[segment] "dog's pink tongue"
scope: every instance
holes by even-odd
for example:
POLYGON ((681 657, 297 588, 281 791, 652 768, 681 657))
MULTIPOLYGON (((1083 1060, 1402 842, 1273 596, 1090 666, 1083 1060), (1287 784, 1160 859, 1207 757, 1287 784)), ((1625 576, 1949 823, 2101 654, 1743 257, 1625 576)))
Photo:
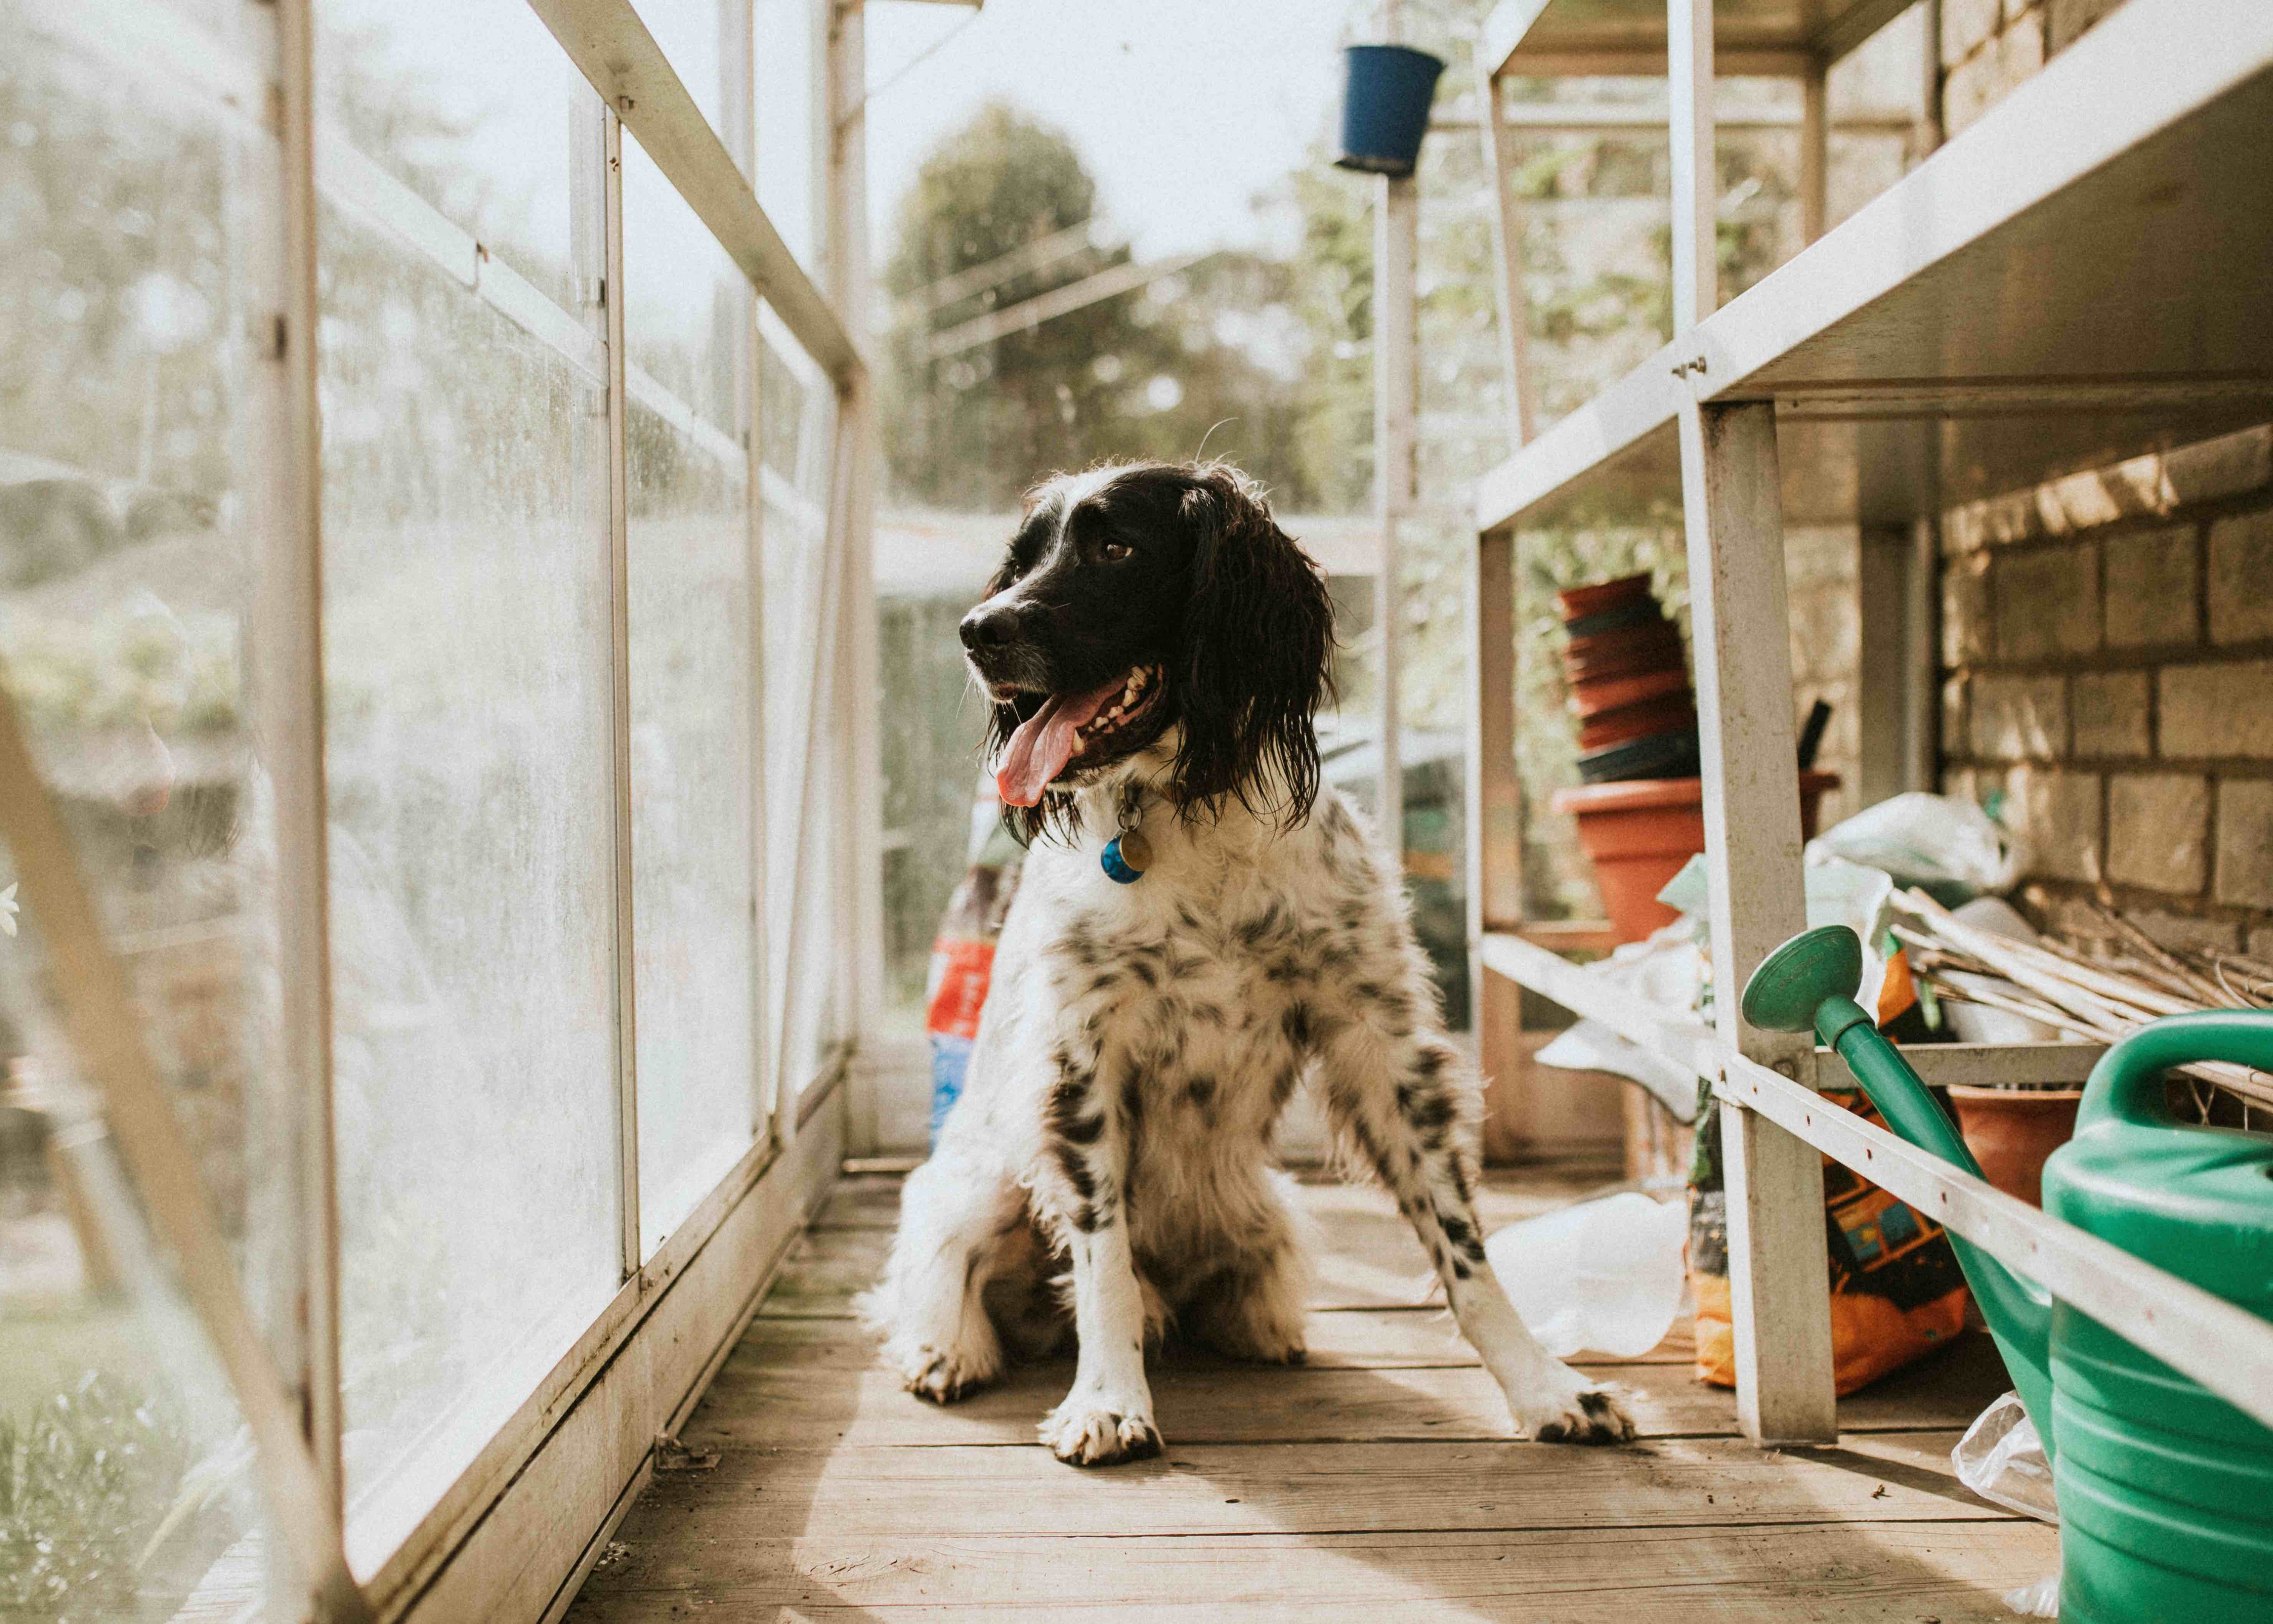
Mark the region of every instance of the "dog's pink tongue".
POLYGON ((1015 730, 996 771, 998 793, 1004 804, 1028 808, 1039 802, 1046 787, 1078 751, 1077 731, 1091 721, 1121 690, 1125 679, 1118 677, 1090 692, 1075 695, 1054 695, 1015 730))

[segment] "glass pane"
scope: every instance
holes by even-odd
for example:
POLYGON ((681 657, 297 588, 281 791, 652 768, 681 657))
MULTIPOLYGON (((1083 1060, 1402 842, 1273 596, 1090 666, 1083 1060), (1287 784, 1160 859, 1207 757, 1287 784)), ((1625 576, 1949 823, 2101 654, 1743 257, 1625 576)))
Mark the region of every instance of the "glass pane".
POLYGON ((836 731, 826 725, 841 642, 824 623, 827 517, 836 417, 835 390, 770 313, 761 322, 766 620, 768 924, 771 987, 785 1023, 786 1084, 794 1094, 821 1072, 838 1037, 836 921, 844 910, 836 891, 836 811, 844 805, 836 731))
POLYGON ((754 656, 746 455, 736 411, 755 304, 748 284, 631 138, 624 147, 625 273, 631 411, 627 425, 630 672, 640 1213, 643 1249, 651 1252, 751 1145, 757 1118, 754 656))
MULTIPOLYGON (((294 1354, 291 1151, 276 1055, 274 845, 248 670, 269 447, 251 432, 262 368, 247 350, 258 256, 275 247, 250 230, 281 170, 275 147, 225 104, 259 81, 227 38, 234 5, 184 6, 123 49, 111 7, 0 6, 9 58, 0 75, 0 179, 10 264, 0 332, 0 670, 142 1019, 142 1030, 253 1311, 288 1369, 294 1354)), ((13 853, 0 845, 0 1617, 151 1620, 227 1596, 226 1614, 263 1612, 262 1547, 255 1484, 230 1391, 146 1232, 94 1091, 65 1038, 61 989, 13 853)))
MULTIPOLYGON (((523 0, 316 0, 321 183, 335 203, 371 224, 432 246, 415 203, 420 202, 563 304, 572 304, 569 112, 572 97, 589 94, 581 76, 523 0)), ((470 282, 476 268, 469 264, 456 273, 470 282)))
POLYGON ((759 181, 756 190, 761 205, 799 261, 811 272, 817 267, 816 120, 820 117, 817 94, 822 42, 815 26, 816 0, 753 0, 759 181))
POLYGON ((706 118, 739 162, 743 146, 726 121, 724 109, 735 102, 729 82, 734 64, 735 43, 728 38, 746 0, 638 0, 636 10, 706 118))
MULTIPOLYGON (((605 420, 582 312, 468 287, 403 228, 356 207, 335 118, 319 142, 319 262, 332 928, 350 1556, 365 1572, 394 1545, 608 1301, 620 1281, 605 420)), ((534 211, 573 228, 559 239, 589 249, 597 239, 589 192, 571 187, 569 155, 597 129, 596 101, 541 34, 511 55, 479 58, 497 84, 557 87, 550 117, 528 117, 525 180, 534 211)), ((443 195, 483 194, 502 141, 424 94, 424 66, 391 86, 411 157, 443 195)), ((319 13, 319 71, 372 49, 369 30, 344 32, 319 13)), ((464 51, 438 26, 416 44, 420 63, 464 51)), ((469 83, 463 61, 441 82, 469 83)))

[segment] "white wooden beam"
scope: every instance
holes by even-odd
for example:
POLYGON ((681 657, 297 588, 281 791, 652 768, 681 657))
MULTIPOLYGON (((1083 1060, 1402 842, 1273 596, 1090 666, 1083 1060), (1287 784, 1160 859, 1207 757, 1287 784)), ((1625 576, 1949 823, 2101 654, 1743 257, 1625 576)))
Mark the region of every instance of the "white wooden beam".
POLYGON ((1848 701, 1856 706, 1858 743, 1853 809, 1869 807, 1908 788, 1909 710, 1908 656, 1913 596, 1909 576, 1915 561, 1909 527, 1863 526, 1857 538, 1857 581, 1855 605, 1859 628, 1856 667, 1860 675, 1848 701))
MULTIPOLYGON (((611 109, 600 120, 603 192, 604 340, 607 372, 604 459, 607 500, 602 562, 609 585, 612 822, 612 906, 620 1281, 633 1278, 641 1263, 639 1167, 635 965, 634 821, 632 784, 626 436, 628 410, 623 223, 621 121, 611 109)), ((579 151, 580 165, 590 154, 579 151)))
POLYGON ((1482 951, 1487 935, 1519 928, 1523 912, 1520 793, 1515 762, 1515 695, 1519 668, 1514 612, 1514 535, 1505 530, 1482 535, 1473 553, 1467 595, 1471 692, 1464 786, 1471 1023, 1486 1078, 1510 1080, 1523 1060, 1507 1040, 1520 1030, 1519 992, 1503 978, 1488 974, 1482 951))
MULTIPOLYGON (((1683 407, 1680 431, 1715 985, 1737 989, 1771 950, 1805 926, 1779 473, 1773 405, 1683 407)), ((1812 1148, 1742 1109, 1723 1111, 1722 1125, 1739 1419, 1748 1435, 1762 1444, 1830 1440, 1836 1433, 1820 1157, 1812 1148)), ((1812 1049, 1804 1037, 1745 1026, 1732 996, 1716 1003, 1722 1038, 1731 1048, 1812 1082, 1812 1049)))
POLYGON ((1527 380, 1527 302, 1524 290, 1521 220, 1512 186, 1514 145, 1511 131, 1498 116, 1498 83, 1478 56, 1477 82, 1482 154, 1489 192, 1496 294, 1499 322, 1499 350, 1510 452, 1528 443, 1534 432, 1534 412, 1527 380))
POLYGON ((1414 423, 1417 408, 1416 316, 1418 204, 1417 184, 1414 179, 1381 177, 1377 183, 1374 242, 1375 498, 1381 534, 1381 557, 1374 592, 1377 682, 1379 766, 1376 814, 1383 850, 1401 863, 1403 820, 1400 709, 1401 610, 1400 523, 1414 503, 1414 423))
POLYGON ((805 346, 841 384, 858 374, 864 364, 850 332, 759 206, 752 187, 628 0, 529 0, 532 9, 635 137, 657 167, 805 346))
POLYGON ((1799 192, 1802 208, 1802 244, 1814 243, 1827 229, 1828 168, 1826 64, 1820 57, 1812 61, 1803 79, 1799 192))
POLYGON ((1667 11, 1672 224, 1673 328, 1677 341, 1714 309, 1717 300, 1717 258, 1714 246, 1718 191, 1714 118, 1714 53, 1713 0, 1668 0, 1667 11))
MULTIPOLYGON (((872 380, 864 375, 844 389, 841 410, 850 430, 842 439, 852 462, 848 475, 843 643, 847 665, 839 688, 840 707, 827 732, 843 742, 840 824, 850 836, 840 851, 844 995, 839 1003, 855 1047, 881 1034, 884 970, 881 821, 884 799, 877 718, 881 703, 874 530, 876 426, 872 380)), ((852 331, 865 331, 871 282, 866 193, 865 9, 857 0, 833 6, 829 57, 831 151, 828 262, 829 298, 852 331)), ((855 1064, 845 1093, 851 1121, 861 1124, 860 1152, 872 1148, 874 1131, 874 1068, 855 1064)))
POLYGON ((339 1279, 322 643, 321 443, 319 397, 313 22, 310 0, 283 0, 274 7, 243 6, 245 19, 267 12, 281 114, 273 169, 247 187, 246 266, 256 282, 249 296, 281 316, 284 342, 254 357, 244 434, 259 462, 249 480, 258 552, 251 672, 274 802, 278 961, 299 971, 278 979, 279 1073, 289 1104, 298 1302, 290 1329, 272 1322, 270 1333, 296 1339, 304 1433, 335 1519, 343 1502, 339 1279))
POLYGON ((2273 1324, 1956 1169, 1936 1155, 1820 1099, 1774 1071, 1732 1054, 1718 1089, 1724 1101, 1740 1102, 1747 1115, 1801 1136, 1915 1208, 1977 1244, 2061 1300, 2199 1382, 2267 1425, 2273 1425, 2273 1324))

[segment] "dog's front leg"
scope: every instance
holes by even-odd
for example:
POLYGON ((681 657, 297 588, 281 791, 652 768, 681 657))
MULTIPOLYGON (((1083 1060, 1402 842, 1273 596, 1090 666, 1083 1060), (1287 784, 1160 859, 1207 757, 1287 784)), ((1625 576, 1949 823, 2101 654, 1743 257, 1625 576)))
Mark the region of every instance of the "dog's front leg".
POLYGON ((1044 1188, 1070 1256, 1078 1356, 1073 1388, 1039 1426, 1040 1438, 1061 1461, 1086 1467, 1152 1456, 1161 1448, 1144 1365, 1147 1316, 1132 1256, 1125 1197, 1132 1120, 1102 1095, 1094 1071, 1069 1062, 1061 1064, 1047 1109, 1050 1171, 1044 1188))
POLYGON ((1634 1425, 1616 1395, 1545 1351, 1517 1313, 1487 1259, 1473 1197, 1478 1162, 1474 1140, 1477 1092, 1457 1050, 1437 1034, 1415 1033, 1407 1023, 1422 1001, 1390 989, 1377 1006, 1360 996, 1353 1019, 1335 1021, 1320 1050, 1328 1114, 1374 1164, 1436 1267, 1459 1327, 1498 1383, 1519 1426, 1540 1441, 1602 1444, 1631 1440, 1634 1425))

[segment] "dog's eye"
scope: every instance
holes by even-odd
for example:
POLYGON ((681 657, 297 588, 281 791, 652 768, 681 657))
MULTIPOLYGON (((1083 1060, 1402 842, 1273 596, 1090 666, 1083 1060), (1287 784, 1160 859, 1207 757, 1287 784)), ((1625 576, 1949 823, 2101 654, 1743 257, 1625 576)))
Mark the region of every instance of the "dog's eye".
POLYGON ((1116 541, 1108 540, 1100 544, 1099 551, 1100 559, 1106 562, 1119 562, 1133 555, 1133 548, 1129 545, 1116 541))

